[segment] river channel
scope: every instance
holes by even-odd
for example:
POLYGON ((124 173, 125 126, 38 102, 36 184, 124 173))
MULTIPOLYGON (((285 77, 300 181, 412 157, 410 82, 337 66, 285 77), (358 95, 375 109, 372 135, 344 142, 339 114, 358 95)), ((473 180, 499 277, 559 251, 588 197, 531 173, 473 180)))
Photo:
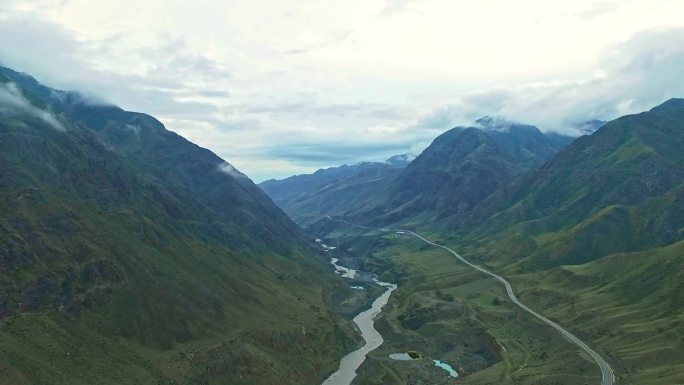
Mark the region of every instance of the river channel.
MULTIPOLYGON (((353 320, 359 330, 361 337, 364 339, 365 343, 362 347, 348 354, 341 359, 339 369, 328 377, 323 383, 323 385, 349 385, 357 375, 356 371, 366 359, 367 354, 382 345, 383 341, 382 335, 374 328, 374 320, 377 315, 381 313, 383 307, 388 301, 392 292, 397 288, 396 284, 380 281, 375 277, 373 281, 386 289, 379 297, 375 299, 370 308, 358 314, 353 320)), ((337 258, 332 258, 331 263, 335 268, 336 272, 346 278, 354 279, 358 273, 356 270, 339 265, 337 258)))

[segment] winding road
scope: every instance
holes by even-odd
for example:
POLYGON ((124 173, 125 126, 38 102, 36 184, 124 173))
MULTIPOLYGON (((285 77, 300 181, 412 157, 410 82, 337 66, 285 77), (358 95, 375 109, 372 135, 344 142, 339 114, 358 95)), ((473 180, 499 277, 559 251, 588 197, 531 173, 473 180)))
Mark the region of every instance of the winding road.
MULTIPOLYGON (((511 301, 525 311, 560 332, 567 340, 576 345, 592 357, 599 367, 601 371, 602 375, 601 385, 611 385, 615 384, 615 378, 613 370, 607 362, 598 353, 577 337, 556 323, 531 309, 517 299, 513 291, 511 284, 504 278, 470 262, 450 248, 433 242, 412 231, 404 230, 392 230, 384 228, 378 230, 387 232, 392 231, 401 234, 408 234, 417 238, 430 245, 444 249, 453 255, 466 265, 478 271, 495 278, 503 284, 511 301)), ((328 215, 329 220, 342 222, 354 226, 366 229, 373 229, 369 227, 355 224, 346 220, 334 219, 328 215)))

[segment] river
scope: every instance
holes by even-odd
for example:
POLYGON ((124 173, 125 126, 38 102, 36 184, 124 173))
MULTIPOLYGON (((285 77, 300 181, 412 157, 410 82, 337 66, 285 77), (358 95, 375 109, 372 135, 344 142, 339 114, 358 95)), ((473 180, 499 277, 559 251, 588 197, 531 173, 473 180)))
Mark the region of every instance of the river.
MULTIPOLYGON (((370 308, 358 314, 352 321, 356 324, 365 343, 361 348, 348 354, 341 359, 339 369, 328 377, 323 383, 323 385, 349 385, 357 375, 356 371, 365 360, 368 353, 378 348, 384 341, 381 334, 374 327, 374 320, 377 315, 381 313, 382 309, 389 299, 392 292, 397 288, 396 284, 380 281, 375 277, 373 281, 386 289, 379 297, 375 299, 370 308)), ((333 257, 331 261, 337 272, 341 273, 343 277, 353 279, 358 274, 356 270, 347 268, 338 264, 339 260, 333 257)))

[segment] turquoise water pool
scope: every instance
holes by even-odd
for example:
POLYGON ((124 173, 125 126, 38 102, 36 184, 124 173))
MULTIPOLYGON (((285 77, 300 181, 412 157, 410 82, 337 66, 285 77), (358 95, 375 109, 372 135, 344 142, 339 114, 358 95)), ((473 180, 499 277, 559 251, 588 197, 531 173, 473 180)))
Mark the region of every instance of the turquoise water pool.
POLYGON ((439 360, 433 360, 434 364, 439 367, 447 371, 451 377, 458 377, 458 374, 450 365, 439 360))

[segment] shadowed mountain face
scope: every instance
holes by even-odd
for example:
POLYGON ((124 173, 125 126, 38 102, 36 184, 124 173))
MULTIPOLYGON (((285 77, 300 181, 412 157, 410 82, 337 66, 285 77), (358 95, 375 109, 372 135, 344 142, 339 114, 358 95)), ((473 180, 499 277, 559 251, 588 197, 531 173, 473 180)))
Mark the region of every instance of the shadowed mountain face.
POLYGON ((200 383, 242 378, 239 383, 275 383, 286 377, 288 383, 314 383, 335 366, 347 343, 326 309, 325 299, 334 276, 293 222, 245 176, 216 155, 167 130, 153 117, 87 101, 77 94, 49 89, 26 75, 0 67, 0 363, 10 383, 94 383, 109 379, 117 383, 200 383))

